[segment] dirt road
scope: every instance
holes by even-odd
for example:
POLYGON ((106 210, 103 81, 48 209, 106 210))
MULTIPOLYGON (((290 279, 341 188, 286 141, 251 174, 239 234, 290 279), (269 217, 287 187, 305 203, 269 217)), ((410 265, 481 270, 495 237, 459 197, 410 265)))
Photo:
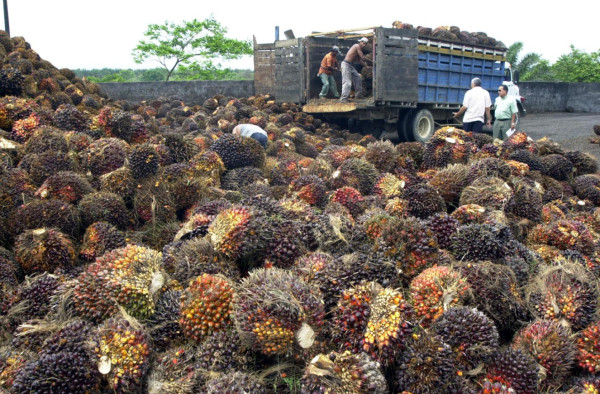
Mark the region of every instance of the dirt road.
POLYGON ((593 130, 593 126, 600 123, 600 113, 532 113, 521 119, 521 124, 520 129, 525 132, 533 139, 537 140, 543 137, 547 137, 559 143, 566 150, 578 150, 584 152, 588 152, 600 160, 600 145, 589 143, 588 138, 594 135, 593 130))

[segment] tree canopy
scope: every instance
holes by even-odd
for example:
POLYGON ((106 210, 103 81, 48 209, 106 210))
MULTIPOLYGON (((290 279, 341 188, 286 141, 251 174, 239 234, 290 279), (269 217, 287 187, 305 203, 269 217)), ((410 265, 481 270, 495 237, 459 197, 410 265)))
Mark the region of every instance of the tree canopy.
POLYGON ((219 61, 238 59, 245 55, 252 54, 252 46, 250 42, 226 37, 227 29, 211 16, 203 21, 193 20, 177 24, 167 21, 163 24, 150 24, 145 34, 146 40, 141 40, 133 50, 132 55, 136 63, 140 64, 147 60, 156 60, 166 71, 166 80, 169 80, 173 73, 180 68, 183 74, 192 73, 203 79, 218 79, 228 74, 228 69, 223 69, 219 61))

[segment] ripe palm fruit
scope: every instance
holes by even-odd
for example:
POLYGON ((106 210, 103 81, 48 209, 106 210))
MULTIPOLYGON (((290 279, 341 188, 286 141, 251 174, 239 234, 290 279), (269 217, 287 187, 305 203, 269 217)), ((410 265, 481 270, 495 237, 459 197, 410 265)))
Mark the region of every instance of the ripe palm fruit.
POLYGON ((179 323, 182 328, 184 335, 197 342, 201 341, 208 335, 228 328, 231 323, 230 315, 232 310, 232 305, 233 291, 232 284, 224 277, 207 274, 202 274, 192 281, 181 296, 180 315, 179 323))
POLYGON ((366 206, 364 199, 360 192, 356 188, 345 186, 336 190, 335 190, 331 196, 331 201, 336 202, 342 205, 347 208, 354 217, 356 217, 361 214, 364 210, 366 206))
POLYGON ((139 186, 133 201, 134 209, 134 213, 141 222, 163 223, 176 220, 176 204, 174 196, 166 182, 156 177, 145 179, 139 186))
POLYGON ((579 221, 566 219, 555 221, 547 225, 540 224, 533 228, 529 233, 528 238, 528 242, 553 246, 561 250, 573 249, 587 255, 592 254, 594 249, 594 237, 586 225, 579 221))
POLYGON ((85 131, 89 126, 90 121, 85 114, 80 111, 72 104, 60 104, 55 111, 53 117, 53 122, 55 126, 65 131, 85 131))
POLYGON ((360 218, 362 225, 367 236, 370 241, 376 242, 378 238, 382 235, 383 228, 387 225, 388 222, 394 220, 394 217, 384 211, 380 211, 376 211, 368 212, 360 218))
POLYGON ((131 173, 131 170, 127 167, 123 166, 111 172, 104 174, 99 177, 100 185, 100 192, 107 192, 116 194, 122 197, 127 202, 131 201, 132 198, 136 191, 136 184, 131 173))
POLYGON ((297 259, 294 266, 293 271, 306 282, 319 288, 323 296, 326 312, 330 311, 337 303, 337 299, 344 286, 338 279, 336 274, 339 267, 338 263, 331 254, 318 251, 314 252, 309 252, 297 259))
POLYGON ((568 382, 565 386, 570 388, 566 391, 563 391, 567 394, 594 394, 600 391, 600 377, 595 375, 584 375, 579 377, 575 377, 568 382))
POLYGON ((126 206, 122 197, 114 193, 106 192, 96 192, 85 195, 78 205, 79 210, 83 226, 87 227, 96 222, 103 221, 111 224, 121 229, 125 229, 132 222, 130 213, 126 206))
POLYGON ((508 252, 506 246, 508 241, 512 240, 512 234, 509 228, 501 225, 497 226, 486 224, 478 224, 474 223, 458 227, 457 232, 451 236, 451 245, 449 249, 456 259, 472 261, 483 261, 488 260, 497 261, 505 256, 508 252))
MULTIPOLYGON (((5 299, 3 305, 0 305, 2 311, 6 311, 8 315, 13 316, 9 324, 14 325, 27 320, 44 318, 51 308, 51 300, 56 294, 63 281, 62 277, 51 274, 44 273, 31 277, 27 277, 12 297, 5 299), (26 306, 25 310, 21 306, 26 306)), ((17 327, 11 327, 12 330, 17 327)))
POLYGON ((404 190, 403 198, 408 201, 409 214, 422 219, 425 219, 438 212, 445 212, 446 208, 445 201, 434 187, 424 183, 420 184, 410 185, 404 190))
POLYGON ((469 285, 461 273, 447 266, 436 266, 423 271, 410 282, 410 292, 413 308, 415 312, 415 318, 420 320, 421 326, 426 327, 430 326, 442 313, 452 307, 462 304, 469 290, 469 285))
POLYGON ((512 196, 513 192, 512 188, 502 179, 497 177, 492 177, 484 176, 476 179, 469 185, 464 188, 460 196, 459 205, 476 204, 492 210, 502 209, 506 201, 512 196))
POLYGON ((528 290, 528 301, 536 318, 548 320, 557 320, 570 327, 574 331, 578 331, 584 328, 594 320, 598 301, 597 289, 593 278, 580 263, 565 263, 554 267, 551 267, 537 276, 528 290))
POLYGON ((462 163, 466 163, 471 155, 476 152, 476 143, 471 133, 452 127, 443 127, 436 131, 432 137, 425 145, 423 155, 423 165, 427 168, 441 168, 445 167, 449 164, 462 163))
POLYGON ((484 223, 487 219, 487 209, 481 205, 475 204, 468 204, 460 206, 451 213, 451 216, 456 219, 459 223, 463 225, 473 223, 484 223))
POLYGON ((230 170, 236 168, 247 166, 262 167, 265 160, 265 152, 259 142, 251 138, 238 136, 231 134, 225 134, 211 145, 210 150, 216 152, 220 157, 224 164, 226 169, 230 170))
POLYGON ((368 195, 372 193, 374 185, 380 174, 376 167, 372 163, 360 158, 350 158, 345 160, 331 176, 328 182, 330 189, 335 190, 347 186, 357 189, 363 195, 368 195))
POLYGON ((82 160, 85 169, 89 171, 95 176, 99 176, 115 170, 123 166, 128 154, 129 146, 125 141, 115 138, 101 138, 91 143, 86 150, 82 152, 82 160))
POLYGON ((431 331, 441 337, 442 341, 450 346, 453 351, 458 371, 468 371, 476 367, 481 363, 486 362, 490 355, 498 349, 499 334, 492 320, 476 309, 468 307, 455 307, 446 311, 435 321, 431 327, 431 331))
POLYGON ((164 352, 157 355, 154 359, 152 368, 147 380, 147 390, 148 394, 176 394, 191 393, 199 389, 198 385, 203 383, 203 379, 198 369, 195 364, 195 349, 190 346, 184 345, 170 348, 164 352))
POLYGON ((65 136, 63 132, 48 126, 43 126, 35 129, 34 134, 24 143, 25 153, 35 153, 39 154, 51 150, 58 151, 66 153, 69 150, 65 136))
POLYGON ((468 175, 468 182, 472 183, 475 179, 483 177, 495 177, 506 181, 511 175, 511 168, 505 161, 499 158, 485 158, 470 164, 468 175))
POLYGON ((201 178, 207 186, 219 187, 221 183, 220 180, 221 176, 225 171, 225 166, 219 155, 213 151, 208 150, 199 153, 190 159, 189 163, 194 171, 196 176, 201 178))
POLYGON ((404 298, 401 292, 388 288, 384 288, 375 282, 370 282, 350 288, 342 292, 333 316, 332 333, 334 340, 340 348, 349 350, 355 353, 363 351, 385 366, 389 365, 402 351, 412 328, 410 321, 413 314, 411 306, 404 298))
POLYGON ((575 357, 577 350, 574 340, 571 337, 571 332, 569 328, 564 326, 557 321, 543 320, 538 320, 531 323, 516 333, 511 347, 520 349, 524 353, 533 357, 543 370, 545 374, 540 374, 540 383, 539 390, 544 391, 560 387, 563 382, 570 372, 575 362, 575 357))
POLYGON ((254 349, 266 355, 288 355, 297 350, 297 345, 306 350, 312 346, 324 323, 323 319, 325 314, 322 296, 318 288, 311 286, 291 272, 278 268, 264 269, 260 268, 251 271, 248 276, 239 285, 235 294, 233 303, 235 324, 243 341, 254 349))
POLYGON ((222 331, 216 331, 206 337, 198 347, 195 357, 196 361, 196 366, 204 372, 220 372, 224 373, 230 370, 247 371, 256 363, 256 356, 251 350, 244 345, 235 329, 230 328, 222 331))
POLYGON ((438 391, 442 391, 447 388, 455 374, 454 361, 453 353, 450 347, 442 341, 440 337, 432 334, 424 330, 420 330, 413 334, 413 339, 407 343, 406 349, 399 355, 398 366, 395 370, 395 383, 397 392, 408 392, 418 394, 423 394, 438 391))
POLYGON ((482 393, 508 393, 512 392, 517 393, 532 394, 537 392, 538 367, 533 359, 518 349, 507 348, 494 353, 486 364, 485 375, 479 379, 479 383, 482 388, 482 393))
MULTIPOLYGON (((489 262, 475 263, 465 262, 457 264, 455 268, 460 271, 470 287, 472 294, 477 295, 471 298, 469 304, 483 312, 492 319, 501 332, 512 332, 520 325, 522 321, 526 321, 528 317, 526 304, 519 290, 520 286, 511 267, 505 264, 494 264, 489 262)), ((528 264, 522 258, 522 264, 528 264)), ((518 257, 511 254, 511 258, 518 257)))
POLYGON ((12 389, 14 393, 24 393, 39 392, 52 393, 93 391, 99 388, 101 376, 92 353, 88 347, 87 342, 92 331, 88 324, 80 321, 75 321, 64 326, 45 341, 39 354, 39 359, 28 364, 17 374, 12 389))
POLYGON ((382 197, 389 199, 402 196, 403 192, 406 182, 400 179, 393 174, 389 173, 382 173, 377 180, 374 185, 373 189, 373 193, 382 197))
POLYGON ((209 394, 234 393, 246 393, 265 394, 268 392, 267 387, 257 378, 247 373, 236 371, 228 371, 228 372, 212 379, 207 382, 203 391, 209 394))
POLYGON ((396 147, 388 140, 377 140, 377 141, 370 143, 366 146, 366 150, 364 158, 371 163, 381 172, 390 172, 395 165, 396 147))
POLYGON ((575 168, 575 175, 578 176, 585 174, 594 174, 598 172, 598 162, 596 158, 592 155, 590 153, 578 151, 565 151, 565 156, 568 160, 572 162, 575 168))
POLYGON ((418 219, 413 217, 409 217, 405 219, 390 220, 382 229, 382 232, 379 238, 376 246, 379 254, 386 259, 393 261, 402 277, 405 281, 409 281, 424 269, 434 264, 439 257, 439 251, 437 241, 434 232, 426 227, 424 223, 418 219))
POLYGON ((598 374, 600 371, 600 322, 595 321, 578 333, 576 341, 577 348, 576 359, 579 367, 592 374, 598 374))
POLYGON ((382 394, 388 392, 387 384, 378 362, 373 360, 365 353, 354 354, 349 351, 343 352, 332 352, 328 354, 320 354, 314 357, 306 368, 300 382, 302 393, 321 393, 325 394, 342 393, 377 393, 382 394))
POLYGON ((80 274, 74 287, 73 298, 75 309, 80 316, 95 321, 100 321, 114 314, 120 305, 131 315, 139 319, 146 319, 154 313, 156 292, 161 288, 164 282, 164 275, 160 269, 161 253, 145 247, 134 245, 128 245, 123 248, 113 250, 96 259, 96 261, 88 266, 84 272, 80 274))
POLYGON ((149 340, 142 328, 122 318, 108 319, 100 328, 94 345, 94 349, 99 372, 106 376, 109 386, 117 392, 132 392, 141 391, 145 376, 148 369, 151 350, 149 340))
POLYGON ((324 181, 319 177, 315 175, 304 175, 294 179, 290 184, 289 189, 296 197, 312 206, 323 207, 327 201, 327 188, 324 181))
POLYGON ((59 231, 52 229, 42 228, 38 229, 25 231, 16 238, 14 248, 16 261, 27 275, 38 272, 53 272, 59 268, 69 269, 74 265, 76 256, 74 246, 71 240, 65 235, 59 231))
POLYGON ((303 239, 302 228, 296 220, 273 220, 271 223, 272 239, 270 240, 266 249, 265 260, 265 266, 273 266, 281 268, 287 268, 291 267, 296 259, 305 253, 307 248, 303 239))
POLYGON ((89 182, 81 175, 71 171, 62 171, 54 175, 49 176, 35 193, 35 196, 43 199, 48 198, 56 198, 66 202, 75 204, 87 194, 93 192, 93 189, 89 182))
POLYGON ((102 256, 106 252, 126 246, 125 235, 114 226, 106 222, 95 222, 86 229, 79 252, 79 257, 87 261, 93 261, 98 257, 102 256))
POLYGON ((514 193, 510 198, 504 208, 504 212, 508 215, 512 215, 520 218, 524 218, 536 222, 540 221, 541 213, 541 209, 543 205, 542 200, 542 194, 537 190, 522 183, 518 183, 514 189, 514 193))
POLYGON ((260 219, 259 211, 253 208, 241 205, 236 205, 220 212, 209 226, 207 234, 216 251, 232 259, 237 259, 251 256, 266 247, 264 229, 259 228, 263 223, 260 219))
POLYGON ((153 176, 157 173, 159 166, 159 157, 153 145, 149 144, 137 144, 131 150, 128 160, 133 178, 137 179, 141 179, 153 176))
POLYGON ((25 168, 28 172, 32 181, 39 186, 49 177, 63 171, 70 171, 74 170, 74 164, 70 157, 62 152, 50 150, 43 153, 32 153, 25 155, 19 163, 19 168, 25 168))
POLYGON ((452 207, 458 207, 460 196, 464 188, 468 185, 469 181, 468 175, 469 173, 469 167, 464 164, 453 164, 435 172, 428 181, 428 184, 437 190, 440 195, 444 200, 447 206, 452 207))

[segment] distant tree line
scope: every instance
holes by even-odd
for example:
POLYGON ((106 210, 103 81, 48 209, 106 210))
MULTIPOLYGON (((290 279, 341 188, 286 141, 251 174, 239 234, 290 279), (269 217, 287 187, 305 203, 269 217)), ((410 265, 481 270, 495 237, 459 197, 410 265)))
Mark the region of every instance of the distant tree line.
MULTIPOLYGON (((78 77, 85 77, 91 82, 99 83, 106 82, 145 82, 166 81, 167 72, 164 68, 142 69, 122 69, 104 68, 102 69, 75 69, 73 70, 78 77)), ((174 72, 168 80, 173 81, 196 80, 253 80, 253 70, 245 69, 216 69, 212 70, 206 70, 202 73, 181 71, 182 72, 174 72)))
POLYGON ((509 47, 507 51, 507 61, 512 64, 513 69, 519 71, 521 81, 543 81, 566 82, 600 82, 600 50, 590 53, 577 49, 571 44, 571 52, 563 55, 553 64, 536 53, 528 53, 522 56, 520 54, 523 47, 523 42, 516 42, 509 47))

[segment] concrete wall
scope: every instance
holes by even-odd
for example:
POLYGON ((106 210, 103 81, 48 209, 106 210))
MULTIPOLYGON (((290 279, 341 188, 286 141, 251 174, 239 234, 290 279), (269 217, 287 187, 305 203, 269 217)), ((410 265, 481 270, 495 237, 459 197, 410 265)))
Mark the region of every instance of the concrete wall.
POLYGON ((600 83, 576 83, 554 82, 521 82, 519 85, 521 95, 526 98, 525 105, 528 112, 600 112, 600 83))
POLYGON ((113 83, 100 83, 101 88, 105 91, 108 96, 114 100, 140 101, 154 99, 160 97, 171 97, 183 100, 188 105, 202 104, 206 99, 218 94, 235 97, 248 97, 254 95, 254 82, 250 80, 242 81, 185 81, 151 82, 113 83))

